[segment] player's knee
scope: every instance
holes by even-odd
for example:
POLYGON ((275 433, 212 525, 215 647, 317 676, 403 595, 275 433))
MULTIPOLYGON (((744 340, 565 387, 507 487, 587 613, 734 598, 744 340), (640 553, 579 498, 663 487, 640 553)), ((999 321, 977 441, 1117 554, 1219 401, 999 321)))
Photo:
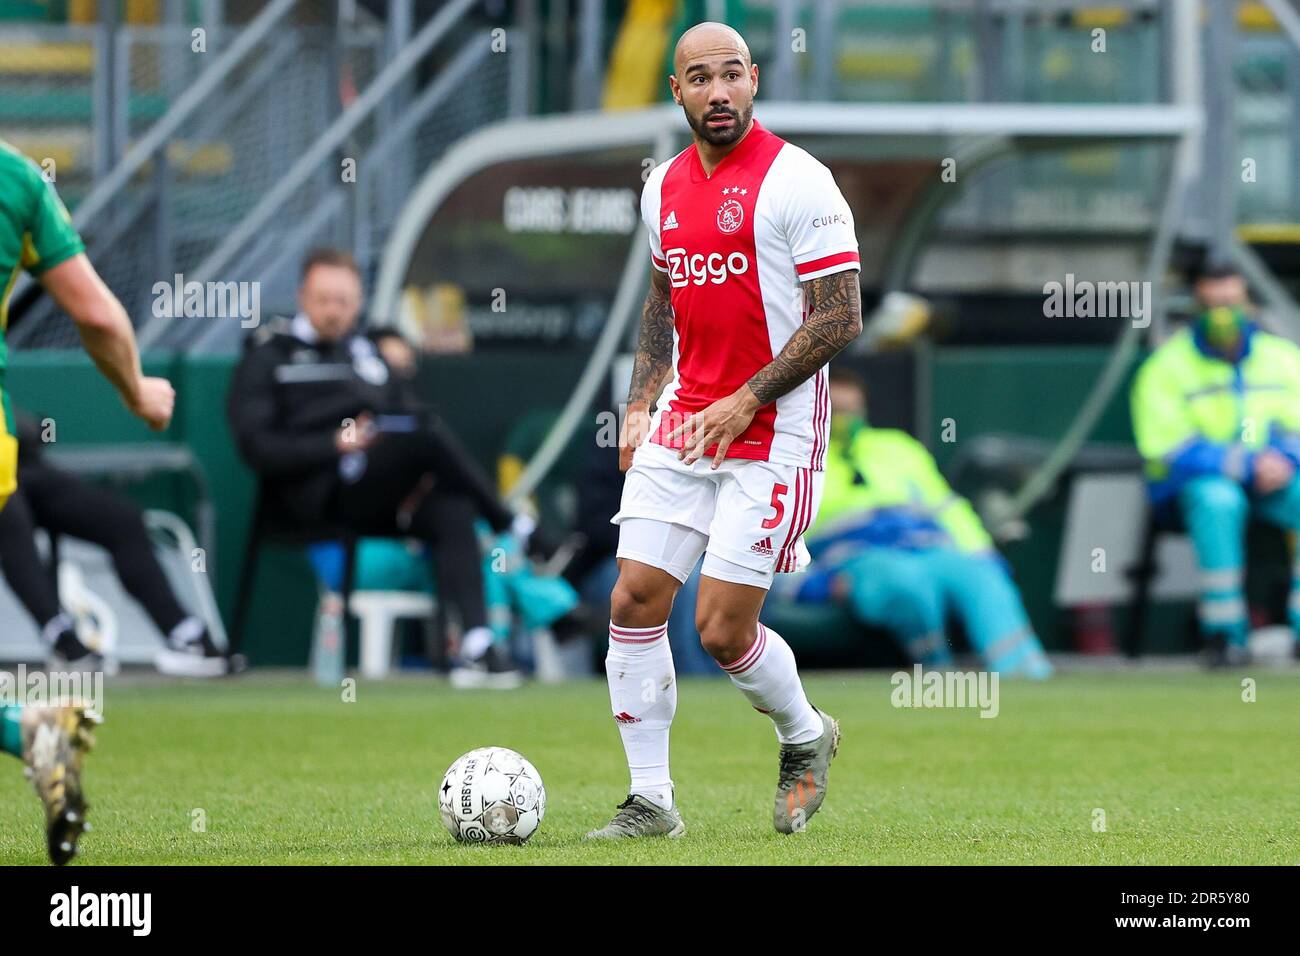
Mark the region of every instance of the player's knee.
POLYGON ((665 622, 671 609, 672 594, 665 594, 652 583, 625 573, 620 575, 611 593, 611 619, 613 623, 627 627, 655 627, 665 622))
POLYGON ((726 665, 738 660, 745 652, 753 641, 756 631, 756 623, 747 616, 742 619, 719 609, 701 608, 697 610, 696 623, 702 646, 718 664, 726 665))

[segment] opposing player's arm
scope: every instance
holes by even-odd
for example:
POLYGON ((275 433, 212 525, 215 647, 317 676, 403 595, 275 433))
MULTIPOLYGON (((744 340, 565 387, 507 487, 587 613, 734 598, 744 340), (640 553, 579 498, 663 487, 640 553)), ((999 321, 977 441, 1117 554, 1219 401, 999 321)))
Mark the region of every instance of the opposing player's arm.
POLYGON ((85 348, 101 372, 119 392, 128 408, 155 430, 165 429, 173 416, 174 392, 168 380, 143 376, 131 321, 124 308, 98 275, 83 252, 44 271, 39 278, 53 299, 73 319, 85 348))
POLYGON ((861 301, 857 269, 838 272, 801 283, 811 313, 772 362, 760 369, 747 383, 759 406, 780 398, 808 379, 832 359, 859 335, 862 329, 861 301))
POLYGON ((620 439, 620 469, 626 471, 630 465, 633 452, 644 440, 649 430, 650 406, 658 396, 672 370, 674 330, 670 280, 667 273, 655 267, 651 269, 651 282, 643 309, 628 400, 628 406, 620 439))

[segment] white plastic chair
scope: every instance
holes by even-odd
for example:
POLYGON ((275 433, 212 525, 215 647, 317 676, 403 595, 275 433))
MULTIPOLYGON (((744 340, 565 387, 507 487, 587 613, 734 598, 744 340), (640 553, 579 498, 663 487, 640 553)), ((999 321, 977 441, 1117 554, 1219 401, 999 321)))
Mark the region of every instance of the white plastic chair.
POLYGON ((428 594, 408 591, 375 591, 363 590, 354 592, 349 603, 349 612, 360 621, 360 668, 362 676, 368 679, 383 679, 388 673, 392 663, 395 624, 398 620, 413 618, 430 620, 436 607, 435 599, 428 594))

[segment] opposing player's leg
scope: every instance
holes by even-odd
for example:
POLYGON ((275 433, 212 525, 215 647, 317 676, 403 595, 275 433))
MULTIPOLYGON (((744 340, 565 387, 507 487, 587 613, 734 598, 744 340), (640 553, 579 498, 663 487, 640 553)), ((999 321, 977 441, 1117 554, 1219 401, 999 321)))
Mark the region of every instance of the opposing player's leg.
POLYGON ((45 808, 48 851, 51 861, 57 865, 65 864, 76 855, 78 838, 88 826, 85 820, 86 805, 81 786, 81 766, 83 758, 95 742, 90 728, 100 720, 94 712, 81 705, 34 705, 25 707, 9 706, 0 707, 0 749, 22 759, 26 765, 26 772, 45 808))
MULTIPOLYGON (((90 727, 100 719, 93 711, 78 705, 48 705, 32 706, 0 705, 0 751, 14 755, 26 763, 25 772, 45 807, 48 852, 53 863, 61 866, 75 855, 80 834, 86 829, 85 816, 86 805, 81 790, 81 761, 94 742, 90 727)), ((17 450, 12 412, 7 393, 0 389, 0 510, 17 489, 17 450)))

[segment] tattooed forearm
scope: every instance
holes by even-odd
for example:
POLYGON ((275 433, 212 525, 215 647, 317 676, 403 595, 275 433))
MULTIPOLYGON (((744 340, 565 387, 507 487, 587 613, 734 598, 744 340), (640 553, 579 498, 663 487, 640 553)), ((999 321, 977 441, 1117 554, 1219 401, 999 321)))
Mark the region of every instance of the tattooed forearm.
POLYGON ((644 304, 628 400, 629 404, 643 402, 649 405, 657 398, 672 368, 674 333, 674 321, 671 303, 671 287, 666 273, 651 269, 651 287, 644 304))
POLYGON ((813 375, 851 342, 860 333, 862 326, 859 275, 856 270, 847 270, 802 283, 810 313, 773 361, 758 371, 747 383, 761 405, 766 404, 786 394, 813 375))

